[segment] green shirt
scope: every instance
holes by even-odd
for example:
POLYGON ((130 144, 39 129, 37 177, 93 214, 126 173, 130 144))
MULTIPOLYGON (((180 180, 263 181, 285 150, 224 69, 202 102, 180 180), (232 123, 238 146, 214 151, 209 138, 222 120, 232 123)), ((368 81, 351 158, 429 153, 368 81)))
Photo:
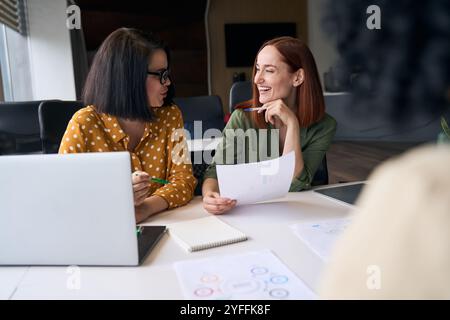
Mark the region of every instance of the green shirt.
MULTIPOLYGON (((280 156, 279 143, 279 132, 273 126, 269 124, 268 129, 260 129, 256 128, 251 119, 249 113, 245 112, 241 109, 238 109, 233 112, 229 121, 224 129, 221 143, 217 146, 215 155, 213 161, 204 174, 204 179, 209 178, 217 179, 216 164, 231 164, 257 162, 276 158, 280 156)), ((290 191, 298 191, 310 188, 313 177, 330 145, 336 130, 336 120, 326 113, 323 119, 307 128, 300 128, 300 140, 302 153, 304 164, 304 168, 299 176, 294 177, 290 187, 290 191)))

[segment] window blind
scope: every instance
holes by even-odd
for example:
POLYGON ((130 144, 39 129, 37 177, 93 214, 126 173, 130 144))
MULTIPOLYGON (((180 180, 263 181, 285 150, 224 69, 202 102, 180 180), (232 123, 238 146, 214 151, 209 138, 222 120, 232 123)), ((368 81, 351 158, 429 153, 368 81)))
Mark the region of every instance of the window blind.
POLYGON ((17 32, 24 33, 24 25, 22 8, 23 8, 22 4, 22 0, 0 0, 0 22, 8 26, 17 32))

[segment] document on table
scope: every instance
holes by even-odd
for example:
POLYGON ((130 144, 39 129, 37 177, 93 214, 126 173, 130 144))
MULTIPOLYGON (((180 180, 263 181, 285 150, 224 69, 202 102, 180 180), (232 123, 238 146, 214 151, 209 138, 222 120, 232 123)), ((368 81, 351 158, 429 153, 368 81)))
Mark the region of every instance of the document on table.
POLYGON ((316 295, 269 250, 262 250, 241 254, 221 256, 176 262, 174 265, 185 299, 214 299, 231 299, 235 300, 248 299, 316 299, 316 295))
POLYGON ((292 152, 279 158, 259 162, 231 165, 217 165, 216 167, 220 192, 222 197, 224 197, 237 200, 237 205, 252 204, 259 202, 283 197, 288 193, 293 177, 295 162, 295 153, 292 152))
POLYGON ((309 222, 291 225, 291 229, 294 231, 295 235, 303 241, 320 257, 325 261, 329 260, 330 257, 335 244, 338 239, 349 225, 351 221, 348 217, 341 219, 326 220, 309 222))

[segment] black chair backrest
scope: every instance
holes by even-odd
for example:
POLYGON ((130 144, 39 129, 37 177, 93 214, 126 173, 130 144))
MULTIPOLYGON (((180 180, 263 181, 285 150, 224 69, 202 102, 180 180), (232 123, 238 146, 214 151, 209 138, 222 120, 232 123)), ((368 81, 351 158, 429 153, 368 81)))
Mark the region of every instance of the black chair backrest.
POLYGON ((174 102, 181 110, 183 117, 185 129, 189 131, 192 139, 196 138, 199 139, 203 137, 203 133, 208 129, 214 128, 222 131, 224 127, 224 116, 221 99, 216 94, 211 96, 200 96, 181 98, 174 98, 174 102), (202 137, 194 137, 194 121, 202 121, 202 137))
POLYGON ((252 82, 250 81, 242 81, 238 82, 235 82, 232 86, 230 90, 229 100, 229 104, 230 112, 233 112, 236 105, 240 103, 251 99, 252 97, 252 82))
POLYGON ((20 154, 39 153, 42 151, 39 126, 38 113, 38 107, 42 101, 30 101, 26 102, 8 102, 0 103, 0 155, 9 154, 20 154))
POLYGON ((40 129, 40 135, 42 142, 42 149, 44 153, 58 153, 60 143, 68 124, 74 113, 83 107, 83 103, 79 101, 67 101, 53 100, 51 101, 45 101, 41 103, 38 110, 40 129))
MULTIPOLYGON (((191 139, 202 139, 205 131, 213 128, 222 131, 224 127, 224 116, 222 104, 220 97, 216 95, 210 96, 200 96, 181 98, 174 98, 174 102, 180 109, 182 113, 185 129, 190 133, 191 139), (201 132, 194 132, 194 121, 201 121, 202 128, 201 132)), ((201 195, 201 191, 203 179, 203 175, 208 165, 205 163, 200 163, 198 164, 193 164, 193 175, 198 179, 198 184, 194 192, 194 195, 201 195)), ((192 159, 195 153, 191 152, 191 157, 192 159)))
POLYGON ((327 185, 329 182, 329 178, 328 174, 327 163, 326 154, 325 154, 320 165, 317 170, 313 178, 313 180, 311 184, 312 186, 327 185))

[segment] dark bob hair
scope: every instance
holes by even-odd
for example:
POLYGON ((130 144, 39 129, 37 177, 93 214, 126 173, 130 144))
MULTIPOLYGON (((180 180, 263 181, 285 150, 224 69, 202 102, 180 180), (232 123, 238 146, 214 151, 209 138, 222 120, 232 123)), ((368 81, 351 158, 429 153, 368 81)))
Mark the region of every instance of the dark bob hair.
MULTIPOLYGON (((134 120, 151 121, 154 117, 148 105, 148 99, 146 91, 146 82, 149 59, 156 50, 165 50, 170 67, 170 55, 167 46, 161 41, 152 35, 136 29, 126 28, 120 28, 111 33, 103 42, 95 56, 84 86, 82 97, 84 105, 93 105, 97 112, 107 114, 126 119, 134 120)), ((172 83, 167 96, 164 101, 164 105, 171 104, 174 91, 172 83)))

